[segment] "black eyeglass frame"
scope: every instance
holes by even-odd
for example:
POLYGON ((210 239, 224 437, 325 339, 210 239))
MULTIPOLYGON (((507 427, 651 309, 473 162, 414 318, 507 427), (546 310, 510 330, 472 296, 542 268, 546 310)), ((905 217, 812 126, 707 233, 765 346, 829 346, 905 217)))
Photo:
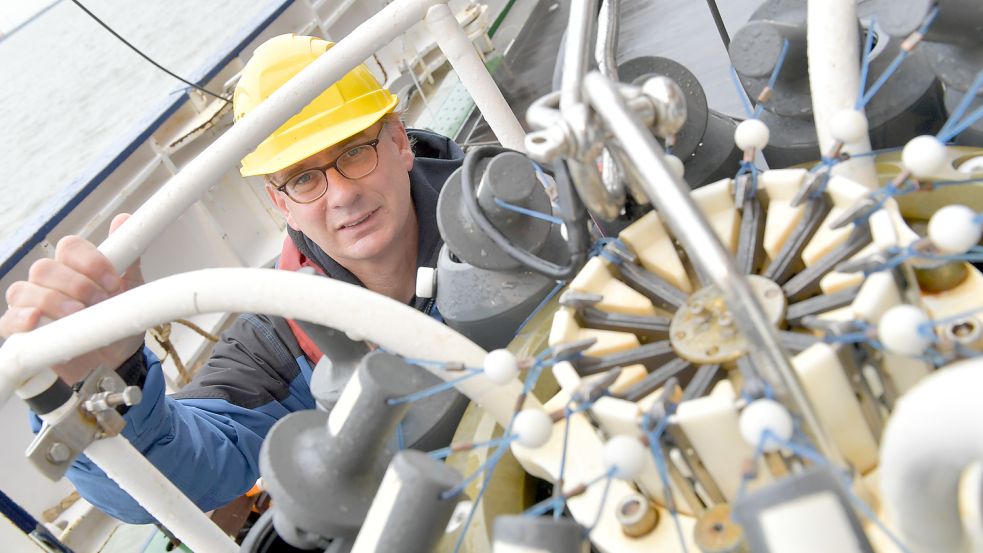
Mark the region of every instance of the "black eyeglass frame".
POLYGON ((328 178, 327 171, 333 168, 341 175, 346 178, 352 180, 357 180, 366 177, 372 173, 378 168, 379 160, 378 145, 381 140, 381 136, 385 129, 386 125, 384 123, 376 138, 365 143, 354 145, 340 153, 335 159, 328 164, 320 167, 313 167, 299 171, 286 178, 283 184, 274 186, 275 190, 286 195, 292 201, 296 203, 303 204, 313 203, 321 198, 327 192, 328 186, 328 178), (371 170, 357 177, 348 176, 337 164, 339 159, 352 151, 366 146, 371 147, 375 156, 375 163, 371 170), (313 171, 318 171, 324 174, 324 184, 323 188, 317 196, 309 200, 303 201, 294 198, 287 189, 288 184, 294 179, 304 174, 313 171))

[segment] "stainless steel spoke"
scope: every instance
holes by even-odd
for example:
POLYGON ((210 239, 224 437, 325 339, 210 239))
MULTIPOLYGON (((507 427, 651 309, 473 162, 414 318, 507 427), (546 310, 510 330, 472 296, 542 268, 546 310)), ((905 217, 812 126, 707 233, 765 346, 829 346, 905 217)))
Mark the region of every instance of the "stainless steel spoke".
POLYGON ((764 271, 761 275, 781 285, 788 279, 800 263, 800 255, 832 208, 831 200, 825 194, 810 201, 807 205, 803 220, 797 227, 789 238, 783 245, 781 250, 764 271))
POLYGON ((700 367, 695 375, 686 386, 683 393, 682 401, 686 401, 706 395, 715 379, 720 369, 720 365, 715 364, 711 365, 705 365, 700 367))
POLYGON ((594 307, 586 307, 578 311, 578 315, 582 323, 589 328, 633 333, 643 339, 650 340, 664 339, 668 337, 670 322, 668 318, 656 316, 644 316, 605 312, 594 307))
POLYGON ((603 372, 618 366, 623 367, 640 363, 645 365, 647 369, 651 370, 662 365, 675 356, 669 340, 661 340, 629 350, 615 353, 601 357, 583 356, 572 361, 575 369, 582 377, 603 372))
POLYGON ((843 261, 851 257, 869 244, 872 239, 869 227, 865 225, 854 226, 847 241, 827 254, 814 264, 790 279, 782 285, 783 290, 789 301, 798 301, 813 295, 819 291, 819 284, 821 279, 843 261))
POLYGON ((691 363, 681 358, 673 358, 657 369, 651 372, 643 379, 631 387, 618 397, 630 401, 637 401, 645 397, 659 388, 670 378, 678 374, 691 366, 691 363))
POLYGON ((687 300, 687 294, 655 274, 637 265, 623 262, 618 268, 623 281, 628 285, 651 300, 656 307, 670 311, 675 311, 687 300))
POLYGON ((741 221, 735 263, 738 270, 744 274, 755 274, 759 269, 764 258, 763 241, 766 213, 758 195, 752 195, 745 200, 741 209, 741 221))
POLYGON ((778 331, 779 342, 789 351, 794 354, 799 353, 819 342, 819 339, 813 335, 804 333, 785 331, 778 331))
POLYGON ((849 305, 853 302, 859 290, 859 287, 853 287, 831 294, 827 294, 818 296, 797 302, 788 306, 785 318, 789 326, 796 327, 802 326, 802 321, 805 317, 814 316, 849 305))

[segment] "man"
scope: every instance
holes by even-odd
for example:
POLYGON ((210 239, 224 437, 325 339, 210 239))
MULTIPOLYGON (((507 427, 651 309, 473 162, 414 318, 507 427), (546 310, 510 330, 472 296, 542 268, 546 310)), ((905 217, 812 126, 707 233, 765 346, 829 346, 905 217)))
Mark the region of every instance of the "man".
MULTIPOLYGON (((278 266, 289 271, 307 266, 330 277, 361 285, 429 313, 433 305, 414 295, 417 266, 434 266, 441 243, 435 213, 439 188, 461 162, 464 153, 451 140, 424 131, 407 132, 394 110, 398 99, 380 86, 362 65, 331 86, 242 160, 242 175, 264 175, 267 192, 290 226, 278 266)), ((258 453, 263 439, 273 423, 290 412, 316 407, 309 386, 312 368, 322 354, 294 321, 252 314, 241 316, 216 347, 210 360, 181 392, 165 398, 160 363, 137 336, 54 369, 71 385, 98 363, 115 366, 126 382, 144 387, 143 402, 126 410, 124 436, 205 511, 222 505, 245 492, 258 478, 258 453)), ((42 317, 58 319, 142 283, 137 266, 121 276, 93 245, 78 236, 59 240, 54 258, 34 263, 28 281, 14 283, 7 291, 8 310, 0 319, 0 336, 32 330, 42 317)), ((235 117, 238 121, 332 45, 316 38, 283 34, 261 45, 244 69, 234 96, 235 117)), ((83 456, 69 472, 69 477, 88 500, 122 521, 149 522, 151 517, 83 456)), ((116 217, 111 228, 121 225, 126 217, 116 217)))

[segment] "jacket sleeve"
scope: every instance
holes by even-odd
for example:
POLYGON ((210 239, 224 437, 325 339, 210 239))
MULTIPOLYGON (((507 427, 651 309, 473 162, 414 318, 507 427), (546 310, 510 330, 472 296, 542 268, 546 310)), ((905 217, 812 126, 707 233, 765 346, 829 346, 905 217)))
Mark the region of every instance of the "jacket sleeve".
MULTIPOLYGON (((244 314, 216 346, 210 360, 180 392, 169 397, 164 394, 164 381, 159 360, 146 348, 119 371, 129 383, 143 380, 143 400, 126 411, 123 435, 200 508, 209 510, 222 506, 248 490, 259 476, 258 457, 262 441, 273 424, 289 412, 314 408, 314 401, 309 388, 311 369, 283 319, 244 314)), ((129 523, 152 523, 152 517, 83 455, 68 472, 68 476, 83 497, 112 516, 129 523)))

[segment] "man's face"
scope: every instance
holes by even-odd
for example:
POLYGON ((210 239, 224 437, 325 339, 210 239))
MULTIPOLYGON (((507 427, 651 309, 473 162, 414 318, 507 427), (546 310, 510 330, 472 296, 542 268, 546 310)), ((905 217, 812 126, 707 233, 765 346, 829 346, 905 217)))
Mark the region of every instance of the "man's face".
POLYGON ((267 180, 267 191, 273 201, 284 215, 290 227, 303 233, 320 246, 329 256, 344 265, 346 261, 369 261, 384 255, 393 248, 403 247, 411 225, 415 225, 416 221, 410 194, 409 170, 413 167, 413 156, 402 124, 380 122, 349 139, 269 176, 267 180), (377 135, 379 140, 376 150, 378 154, 378 165, 370 174, 357 179, 346 178, 333 167, 327 171, 328 186, 323 196, 309 204, 297 203, 275 188, 293 176, 308 169, 325 166, 353 147, 370 142, 377 135))

